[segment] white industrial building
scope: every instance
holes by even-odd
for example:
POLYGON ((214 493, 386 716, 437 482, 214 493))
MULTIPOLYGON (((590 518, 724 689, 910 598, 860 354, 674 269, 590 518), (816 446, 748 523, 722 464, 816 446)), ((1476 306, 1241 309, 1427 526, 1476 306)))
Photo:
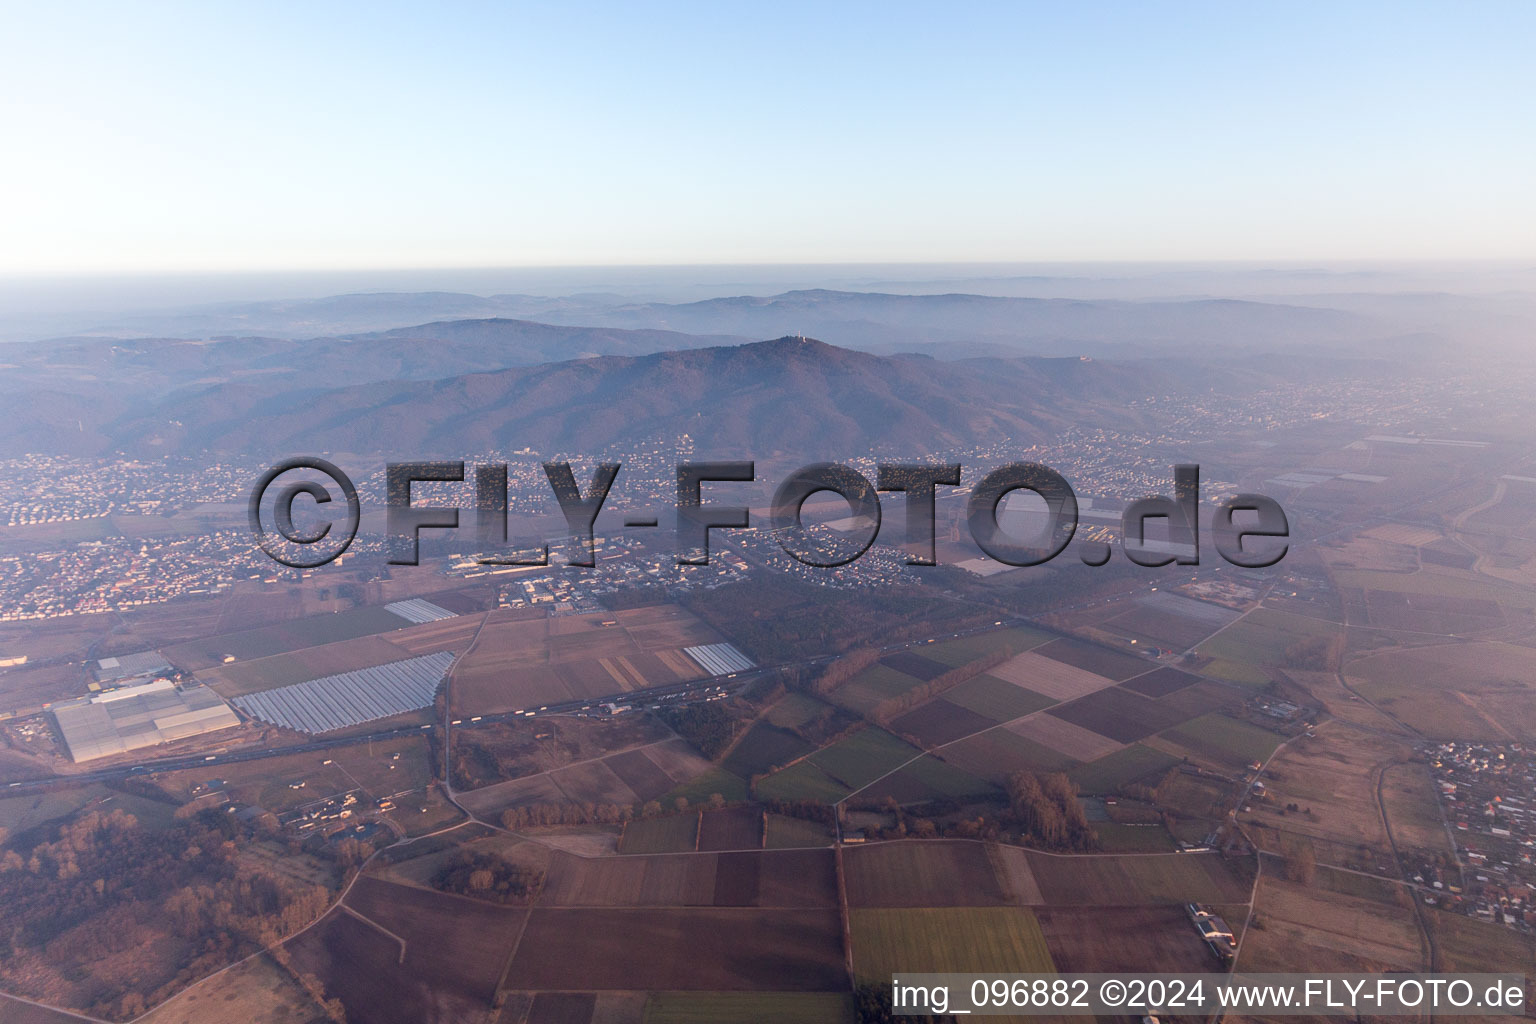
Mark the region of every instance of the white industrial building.
POLYGON ((51 712, 72 760, 82 762, 228 728, 241 724, 238 716, 216 693, 202 685, 182 687, 163 679, 53 705, 51 712))
POLYGON ((93 673, 98 681, 107 684, 143 677, 144 678, 174 671, 173 666, 156 651, 144 651, 135 653, 100 659, 93 665, 93 673))

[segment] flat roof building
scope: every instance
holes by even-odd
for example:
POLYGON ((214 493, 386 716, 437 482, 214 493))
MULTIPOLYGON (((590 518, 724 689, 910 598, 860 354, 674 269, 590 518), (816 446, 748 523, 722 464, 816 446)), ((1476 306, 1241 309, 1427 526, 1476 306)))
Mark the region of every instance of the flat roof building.
POLYGON ((82 762, 240 725, 239 717, 216 693, 202 685, 179 687, 167 680, 156 681, 54 705, 51 711, 72 760, 82 762))
POLYGON ((93 665, 93 672, 97 680, 103 683, 108 683, 172 672, 175 668, 156 651, 144 651, 100 659, 93 665))

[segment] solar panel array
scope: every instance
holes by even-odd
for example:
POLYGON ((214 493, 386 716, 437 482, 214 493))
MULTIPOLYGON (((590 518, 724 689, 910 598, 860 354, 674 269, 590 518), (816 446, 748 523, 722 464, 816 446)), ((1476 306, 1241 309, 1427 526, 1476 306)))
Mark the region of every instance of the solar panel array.
POLYGON ((711 675, 725 675, 754 668, 755 664, 733 645, 729 642, 684 648, 685 653, 711 675))
POLYGON ((245 695, 231 699, 234 704, 252 717, 305 733, 323 733, 424 708, 432 704, 437 688, 455 659, 451 651, 432 654, 338 674, 280 688, 245 695))
POLYGON ((456 613, 450 612, 432 603, 422 599, 411 599, 385 605, 386 610, 414 624, 420 624, 455 617, 456 613))

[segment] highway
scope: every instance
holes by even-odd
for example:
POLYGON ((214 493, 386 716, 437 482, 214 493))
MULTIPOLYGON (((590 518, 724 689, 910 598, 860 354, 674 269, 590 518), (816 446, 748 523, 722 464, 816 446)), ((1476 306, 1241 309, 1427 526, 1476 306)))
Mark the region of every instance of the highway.
MULTIPOLYGON (((84 771, 10 783, 0 793, 10 796, 65 786, 115 781, 138 775, 190 769, 216 770, 219 765, 243 763, 307 752, 317 752, 421 734, 433 726, 416 724, 345 737, 316 737, 308 741, 275 747, 250 747, 212 754, 189 754, 139 760, 84 771)), ((472 728, 478 725, 550 715, 586 714, 607 717, 610 707, 630 710, 705 699, 734 692, 785 668, 810 668, 830 663, 842 655, 829 654, 771 667, 761 667, 723 677, 715 677, 630 692, 597 699, 567 701, 495 714, 477 716, 478 720, 457 719, 454 728, 472 728)), ((883 653, 922 647, 932 642, 980 634, 997 629, 1028 624, 1023 619, 1007 619, 971 629, 881 647, 883 653)))

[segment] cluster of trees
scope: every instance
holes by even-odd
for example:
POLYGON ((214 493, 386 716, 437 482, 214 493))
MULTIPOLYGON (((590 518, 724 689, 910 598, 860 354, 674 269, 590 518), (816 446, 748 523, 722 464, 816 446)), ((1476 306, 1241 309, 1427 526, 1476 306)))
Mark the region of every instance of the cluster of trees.
POLYGON ((880 702, 871 710, 869 717, 877 724, 884 725, 908 710, 997 666, 1013 657, 1016 651, 1006 645, 995 652, 944 673, 910 690, 880 702))
POLYGON ((734 739, 738 720, 725 706, 725 701, 709 701, 678 707, 666 708, 658 713, 665 723, 712 761, 724 753, 734 739))
POLYGON ((1316 854, 1312 843, 1305 839, 1296 839, 1289 846, 1284 857, 1284 873, 1287 880, 1304 885, 1310 885, 1314 882, 1316 874, 1316 854))
POLYGON ((503 903, 525 902, 537 894, 543 883, 543 872, 536 867, 520 865, 496 853, 463 850, 448 859, 432 878, 433 886, 441 891, 503 903))
POLYGON ((585 824, 613 824, 625 822, 634 816, 634 809, 628 805, 586 803, 542 803, 516 806, 504 811, 501 817, 502 826, 512 831, 524 827, 539 826, 585 824))
MULTIPOLYGON (((500 819, 504 828, 514 830, 525 827, 582 824, 620 824, 636 818, 649 818, 667 814, 687 812, 691 806, 688 798, 679 796, 665 805, 654 799, 636 807, 618 804, 578 803, 540 803, 516 806, 503 812, 500 819)), ((693 806, 699 810, 716 810, 725 808, 729 804, 721 794, 715 793, 702 803, 693 806)))
POLYGON ((1330 671, 1336 663, 1336 651, 1342 651, 1342 638, 1326 637, 1304 638, 1288 645, 1283 650, 1283 663, 1288 667, 1308 671, 1330 671))
POLYGON ((1041 776, 1027 770, 1012 774, 1006 781, 1009 822, 1026 842, 1046 848, 1077 851, 1097 848, 1098 841, 1077 798, 1077 786, 1063 773, 1053 773, 1041 776))
POLYGON ((836 823, 836 809, 830 805, 814 800, 800 800, 790 801, 773 799, 764 802, 764 806, 772 813, 818 822, 831 827, 836 823))
MULTIPOLYGON (((877 635, 895 642, 941 632, 952 632, 998 618, 995 612, 969 604, 936 600, 934 586, 946 569, 927 570, 929 585, 900 585, 860 592, 836 592, 792 578, 754 575, 753 579, 683 596, 682 600, 689 610, 730 637, 759 663, 768 664, 797 661, 811 655, 846 652, 877 635)), ((949 570, 959 577, 964 570, 949 570)))
POLYGON ((883 653, 876 647, 864 647, 852 651, 829 664, 818 677, 810 681, 807 687, 808 691, 819 697, 824 697, 847 683, 877 662, 883 653))
POLYGON ((10 848, 0 858, 0 901, 7 927, 0 931, 0 976, 15 990, 27 991, 40 979, 12 975, 18 964, 44 961, 61 974, 87 981, 94 1014, 129 1019, 198 978, 305 926, 326 909, 331 893, 323 886, 301 884, 270 871, 239 852, 255 835, 223 812, 210 811, 155 829, 143 827, 134 816, 121 810, 84 812, 60 827, 55 840, 10 848), (93 971, 95 964, 142 950, 158 950, 160 955, 143 957, 133 972, 93 971))

